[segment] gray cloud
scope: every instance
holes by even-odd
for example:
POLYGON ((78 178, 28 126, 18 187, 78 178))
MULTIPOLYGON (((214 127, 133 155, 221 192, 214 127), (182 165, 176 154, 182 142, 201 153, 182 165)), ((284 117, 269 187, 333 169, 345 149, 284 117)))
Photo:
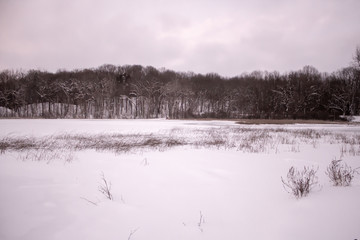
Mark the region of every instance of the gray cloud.
POLYGON ((73 68, 96 67, 105 63, 116 64, 138 64, 169 68, 182 71, 207 72, 217 72, 223 75, 230 76, 255 70, 274 70, 285 71, 296 70, 307 64, 313 65, 321 71, 332 71, 348 65, 356 46, 360 44, 360 31, 358 24, 360 17, 357 11, 360 7, 360 2, 355 0, 321 0, 317 1, 303 0, 288 1, 280 0, 268 1, 264 0, 246 1, 225 0, 173 1, 157 0, 153 1, 139 0, 126 1, 46 0, 5 0, 0 2, 0 69, 11 68, 37 68, 55 71, 60 68, 75 69, 73 68))

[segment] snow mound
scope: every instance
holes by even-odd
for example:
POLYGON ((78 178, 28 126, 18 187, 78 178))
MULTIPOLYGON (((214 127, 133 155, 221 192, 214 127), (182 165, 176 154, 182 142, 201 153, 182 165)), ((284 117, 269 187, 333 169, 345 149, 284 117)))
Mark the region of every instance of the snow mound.
POLYGON ((353 116, 351 120, 353 122, 360 122, 360 116, 353 116))

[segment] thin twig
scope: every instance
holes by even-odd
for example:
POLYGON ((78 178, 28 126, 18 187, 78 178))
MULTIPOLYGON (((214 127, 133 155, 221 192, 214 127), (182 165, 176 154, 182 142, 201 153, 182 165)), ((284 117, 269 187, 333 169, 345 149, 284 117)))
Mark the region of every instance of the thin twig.
POLYGON ((99 186, 99 190, 104 196, 110 200, 113 200, 113 197, 111 191, 111 182, 108 182, 105 177, 103 171, 101 175, 103 184, 99 186))
POLYGON ((202 212, 200 210, 200 217, 199 221, 198 226, 201 232, 203 232, 202 226, 203 222, 204 224, 205 222, 202 212))
POLYGON ((94 202, 83 197, 79 197, 82 199, 96 206, 98 206, 97 203, 94 202))
POLYGON ((133 230, 131 230, 130 235, 129 233, 128 240, 130 240, 131 239, 132 235, 138 231, 140 227, 137 228, 133 230))

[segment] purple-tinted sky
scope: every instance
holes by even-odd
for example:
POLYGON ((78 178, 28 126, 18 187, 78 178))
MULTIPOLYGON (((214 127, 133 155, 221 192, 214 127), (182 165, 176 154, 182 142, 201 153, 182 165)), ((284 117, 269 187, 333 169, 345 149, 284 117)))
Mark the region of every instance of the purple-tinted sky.
POLYGON ((105 63, 117 65, 133 64, 150 65, 158 68, 163 67, 179 71, 191 71, 203 73, 216 72, 225 76, 232 76, 255 70, 277 70, 281 72, 300 69, 305 65, 312 65, 320 71, 331 72, 349 65, 356 48, 360 43, 360 0, 354 0, 177 0, 29 0, 0 0, 0 69, 36 69, 54 71, 60 69, 69 69, 97 67, 105 63))

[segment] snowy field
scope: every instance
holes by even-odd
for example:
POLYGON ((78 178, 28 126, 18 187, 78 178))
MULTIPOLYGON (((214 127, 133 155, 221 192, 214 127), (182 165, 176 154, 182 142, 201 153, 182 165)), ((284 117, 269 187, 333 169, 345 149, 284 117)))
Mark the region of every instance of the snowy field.
POLYGON ((332 160, 339 159, 353 168, 360 167, 360 125, 308 125, 304 124, 290 125, 239 125, 229 121, 128 120, 0 120, 0 240, 24 239, 29 240, 99 239, 114 240, 216 240, 263 239, 286 240, 322 239, 331 240, 360 239, 360 175, 356 175, 350 187, 334 187, 325 172, 332 160), (305 197, 298 199, 286 192, 280 178, 285 177, 292 166, 301 169, 305 166, 317 169, 318 185, 305 197), (105 185, 105 180, 110 189, 111 199, 100 191, 105 185))

